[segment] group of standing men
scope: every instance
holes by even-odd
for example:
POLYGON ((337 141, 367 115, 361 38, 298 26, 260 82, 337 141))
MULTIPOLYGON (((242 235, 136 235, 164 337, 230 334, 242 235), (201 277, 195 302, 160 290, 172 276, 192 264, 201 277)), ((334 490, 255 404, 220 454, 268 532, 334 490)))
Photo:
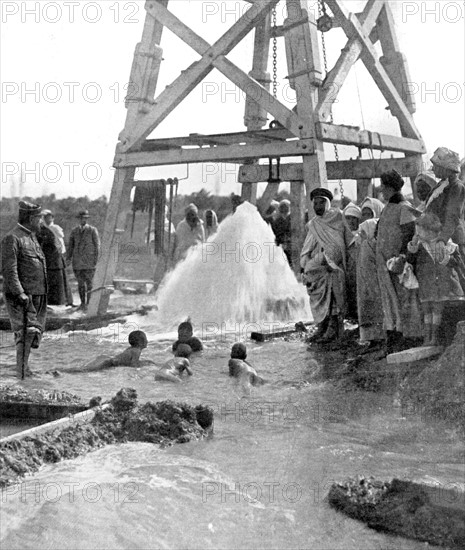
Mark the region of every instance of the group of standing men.
POLYGON ((3 282, 3 289, 7 310, 15 337, 17 374, 22 378, 33 374, 28 365, 30 350, 38 347, 45 327, 47 304, 74 304, 66 275, 66 264, 72 262, 73 270, 78 283, 78 289, 81 302, 79 309, 86 311, 92 289, 92 283, 100 250, 100 243, 97 229, 88 224, 89 213, 86 209, 78 213, 79 225, 72 230, 67 249, 65 245, 63 229, 54 223, 53 213, 49 210, 42 211, 41 206, 20 200, 18 223, 4 238, 1 243, 3 282))
POLYGON ((367 343, 369 350, 385 343, 387 352, 402 349, 423 337, 423 345, 437 345, 444 307, 450 302, 465 304, 465 187, 458 176, 462 168, 459 154, 440 146, 431 158, 432 174, 419 174, 416 183, 418 192, 422 183, 426 181, 429 188, 416 208, 400 193, 405 181, 394 169, 381 175, 381 191, 385 204, 376 199, 366 199, 359 207, 352 204, 343 211, 331 206, 333 196, 327 188, 316 188, 311 194, 315 216, 307 225, 308 232, 301 254, 302 278, 307 287, 313 316, 319 328, 309 341, 323 344, 337 340, 342 334, 344 318, 348 318, 349 294, 356 284, 355 316, 360 328, 361 341, 367 343), (353 231, 347 222, 354 214, 363 222, 353 231), (355 261, 355 276, 350 280, 351 254, 355 261), (371 213, 364 218, 366 210, 371 213))

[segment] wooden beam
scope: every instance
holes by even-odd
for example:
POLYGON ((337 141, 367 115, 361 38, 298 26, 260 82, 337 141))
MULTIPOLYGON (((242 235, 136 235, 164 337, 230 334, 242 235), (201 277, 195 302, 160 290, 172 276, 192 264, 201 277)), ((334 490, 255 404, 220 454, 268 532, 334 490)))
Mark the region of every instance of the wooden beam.
POLYGON ((129 167, 140 167, 209 162, 236 162, 241 163, 246 159, 256 159, 261 158, 311 155, 314 151, 312 140, 295 140, 291 141, 252 145, 247 144, 241 145, 237 144, 226 146, 171 150, 163 150, 155 152, 140 152, 117 153, 114 162, 114 168, 129 167))
MULTIPOLYGON (((358 59, 362 51, 362 45, 357 37, 351 37, 343 50, 335 65, 328 74, 320 91, 318 103, 316 110, 320 119, 325 121, 328 120, 331 114, 331 106, 335 101, 350 70, 358 59)), ((385 1, 381 0, 369 0, 366 5, 363 12, 358 16, 365 33, 371 37, 370 34, 375 26, 379 15, 385 1)), ((338 21, 336 17, 335 21, 338 21)))
POLYGON ((367 179, 363 178, 365 179, 357 179, 357 203, 360 204, 362 200, 369 196, 369 192, 371 183, 371 179, 367 179))
POLYGON ((355 15, 347 13, 344 7, 340 4, 340 0, 326 0, 333 13, 340 19, 342 28, 349 39, 356 37, 362 46, 361 58, 389 105, 392 115, 398 119, 404 134, 411 138, 421 141, 422 138, 408 109, 393 83, 379 60, 376 50, 355 15))
MULTIPOLYGON (((235 23, 215 44, 207 49, 200 60, 194 63, 183 72, 154 100, 154 104, 142 120, 138 119, 137 125, 129 132, 126 128, 119 137, 118 152, 126 152, 133 148, 137 148, 141 143, 168 115, 211 71, 213 67, 213 61, 220 56, 228 54, 273 7, 279 0, 270 0, 265 3, 256 3, 243 15, 235 23)), ((159 3, 154 1, 147 4, 147 9, 155 17, 157 12, 162 13, 165 8, 159 3)), ((187 31, 183 26, 184 39, 194 40, 196 35, 191 30, 187 31)))
MULTIPOLYGON (((421 157, 408 157, 404 158, 392 158, 369 160, 353 159, 355 160, 332 161, 326 162, 328 180, 349 179, 358 180, 379 178, 383 172, 395 169, 404 177, 415 177, 422 169, 422 162, 421 157)), ((239 168, 238 173, 238 182, 245 183, 264 182, 268 180, 269 174, 268 165, 264 164, 258 165, 244 165, 239 168)), ((282 181, 294 181, 303 179, 303 171, 301 163, 282 163, 280 166, 280 177, 282 181)))
MULTIPOLYGON (((158 78, 161 61, 161 49, 159 46, 162 37, 163 25, 146 13, 141 42, 136 45, 129 81, 128 96, 125 103, 127 110, 125 126, 126 131, 134 127, 141 114, 147 107, 144 101, 130 99, 133 94, 139 98, 150 94, 154 95, 158 78)), ((165 8, 168 4, 168 0, 159 0, 165 8)), ((145 6, 147 10, 148 1, 145 6)))
POLYGON ((319 119, 315 111, 318 100, 319 89, 322 80, 321 63, 319 52, 318 34, 314 15, 308 11, 308 5, 307 0, 286 0, 286 5, 288 9, 288 18, 283 22, 286 29, 286 53, 288 70, 290 77, 290 85, 297 91, 297 99, 296 110, 299 118, 314 136, 313 145, 313 155, 302 156, 303 170, 303 180, 306 186, 307 208, 311 208, 310 193, 314 188, 327 186, 327 176, 323 141, 317 133, 316 124, 319 119), (296 17, 296 7, 300 8, 300 16, 309 20, 307 25, 291 26, 296 17))
POLYGON ((321 122, 317 124, 317 134, 321 140, 328 142, 378 150, 386 150, 400 152, 416 153, 424 154, 426 150, 422 140, 410 138, 391 136, 365 130, 361 131, 358 128, 340 125, 335 125, 321 122))
MULTIPOLYGON (((269 73, 267 72, 270 43, 271 16, 269 12, 266 17, 256 26, 254 40, 254 49, 252 69, 248 76, 253 78, 269 91, 271 81, 269 73)), ((266 123, 268 114, 267 110, 255 101, 248 93, 246 96, 244 116, 244 123, 248 131, 261 130, 266 123)), ((242 199, 247 201, 255 205, 257 200, 257 183, 251 183, 242 185, 241 194, 242 199)), ((259 160, 251 159, 245 162, 251 164, 256 164, 259 160)))
POLYGON ((305 186, 303 181, 291 181, 290 189, 291 211, 291 237, 292 247, 291 254, 294 273, 299 274, 300 272, 300 253, 305 239, 304 222, 304 213, 306 208, 305 197, 305 186))
MULTIPOLYGON (((311 132, 303 133, 302 123, 296 115, 288 107, 284 105, 270 94, 268 90, 256 80, 247 74, 230 61, 224 55, 221 55, 211 60, 212 65, 216 68, 245 93, 271 114, 285 127, 289 129, 296 137, 310 137, 311 132)), ((154 2, 152 8, 153 15, 159 19, 165 26, 185 42, 200 55, 204 56, 211 47, 209 43, 199 36, 164 7, 154 2)))
POLYGON ((135 173, 135 168, 131 167, 123 167, 115 171, 114 180, 107 210, 103 234, 101 240, 101 250, 97 265, 92 294, 89 302, 88 315, 91 317, 104 314, 107 309, 109 301, 109 294, 106 290, 105 286, 112 283, 116 270, 118 259, 118 252, 117 229, 125 225, 126 210, 129 206, 130 202, 130 195, 135 173))

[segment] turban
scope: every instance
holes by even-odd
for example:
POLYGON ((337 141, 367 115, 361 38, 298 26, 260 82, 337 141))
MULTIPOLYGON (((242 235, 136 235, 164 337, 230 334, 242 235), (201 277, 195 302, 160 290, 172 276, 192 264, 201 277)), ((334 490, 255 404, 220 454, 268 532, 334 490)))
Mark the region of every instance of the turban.
POLYGON ((451 150, 444 147, 438 147, 431 158, 431 162, 436 165, 454 172, 459 173, 460 171, 460 158, 458 154, 451 150))
POLYGON ((429 171, 418 174, 415 180, 415 185, 416 185, 421 181, 428 185, 431 189, 436 186, 437 182, 434 175, 435 174, 430 171, 429 171))
POLYGON ((343 212, 345 216, 351 216, 355 217, 359 219, 361 218, 361 209, 353 203, 349 203, 346 207, 343 212))
POLYGON ((313 200, 317 197, 322 197, 327 199, 330 201, 332 201, 334 197, 333 198, 333 194, 329 190, 325 188, 319 187, 320 188, 313 189, 310 194, 310 199, 313 200))

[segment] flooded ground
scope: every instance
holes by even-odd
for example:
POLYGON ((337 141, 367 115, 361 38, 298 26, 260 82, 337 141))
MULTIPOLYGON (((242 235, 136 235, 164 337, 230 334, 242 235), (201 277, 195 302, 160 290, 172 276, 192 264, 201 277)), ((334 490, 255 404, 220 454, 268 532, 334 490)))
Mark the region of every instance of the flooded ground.
MULTIPOLYGON (((443 425, 401 410, 391 396, 362 392, 338 392, 328 383, 311 383, 316 362, 302 341, 248 344, 249 360, 269 383, 246 395, 230 381, 227 368, 230 346, 238 336, 231 333, 218 334, 207 341, 204 354, 193 359, 194 375, 181 384, 154 382, 154 366, 137 369, 122 367, 103 372, 70 374, 66 369, 82 365, 100 354, 114 354, 126 348, 127 333, 137 327, 147 331, 150 343, 142 356, 160 363, 167 359, 175 334, 161 335, 153 317, 134 317, 125 325, 115 325, 89 333, 50 333, 33 356, 33 366, 41 371, 58 369, 62 377, 47 375, 24 382, 26 387, 68 390, 88 399, 99 394, 106 400, 122 387, 135 387, 141 401, 169 399, 208 404, 215 409, 214 437, 207 440, 161 449, 147 443, 110 446, 74 460, 42 468, 38 474, 3 492, 0 531, 2 548, 104 548, 319 549, 424 549, 423 543, 379 534, 329 508, 324 499, 332 482, 361 474, 389 480, 394 476, 438 484, 450 489, 464 487, 463 442, 443 425)), ((14 348, 11 334, 2 333, 2 383, 14 383, 14 348)))

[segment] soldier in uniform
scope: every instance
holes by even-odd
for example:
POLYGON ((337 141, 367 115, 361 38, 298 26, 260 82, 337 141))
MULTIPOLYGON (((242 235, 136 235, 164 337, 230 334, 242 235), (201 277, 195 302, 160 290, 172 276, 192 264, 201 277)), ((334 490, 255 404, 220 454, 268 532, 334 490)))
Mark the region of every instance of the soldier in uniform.
POLYGON ((33 374, 28 365, 29 356, 31 348, 38 348, 45 325, 47 302, 47 278, 45 258, 42 250, 36 238, 42 216, 41 206, 20 200, 18 223, 2 240, 2 267, 4 283, 3 287, 8 314, 15 335, 16 349, 16 366, 18 376, 22 378, 33 374))

